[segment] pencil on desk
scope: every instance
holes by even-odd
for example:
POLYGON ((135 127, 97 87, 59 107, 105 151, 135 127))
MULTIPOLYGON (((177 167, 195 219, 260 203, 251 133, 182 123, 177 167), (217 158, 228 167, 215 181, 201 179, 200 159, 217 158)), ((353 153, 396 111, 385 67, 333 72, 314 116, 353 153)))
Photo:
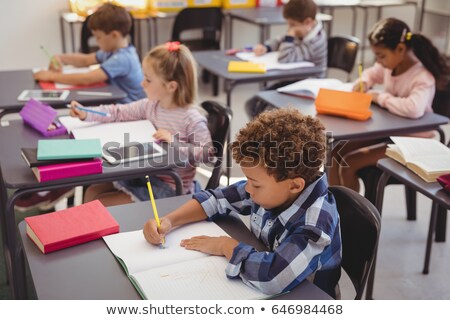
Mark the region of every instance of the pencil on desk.
MULTIPOLYGON (((78 104, 75 107, 78 109, 83 111, 92 113, 107 117, 110 117, 111 115, 110 113, 99 111, 87 108, 84 107, 78 104)), ((65 105, 70 108, 73 106, 69 104, 65 105)))
MULTIPOLYGON (((161 225, 157 210, 155 201, 151 185, 150 180, 148 175, 146 175, 148 192, 149 192, 149 195, 151 202, 154 215, 154 217, 156 221, 158 229, 160 229, 161 225)), ((163 248, 165 243, 165 239, 163 236, 161 247, 163 248)))
POLYGON ((59 62, 46 50, 44 46, 40 45, 42 46, 40 47, 43 52, 47 55, 50 61, 56 69, 59 69, 60 67, 59 62))
POLYGON ((360 87, 360 91, 362 94, 363 90, 362 74, 363 68, 362 63, 360 63, 358 67, 359 79, 360 87))

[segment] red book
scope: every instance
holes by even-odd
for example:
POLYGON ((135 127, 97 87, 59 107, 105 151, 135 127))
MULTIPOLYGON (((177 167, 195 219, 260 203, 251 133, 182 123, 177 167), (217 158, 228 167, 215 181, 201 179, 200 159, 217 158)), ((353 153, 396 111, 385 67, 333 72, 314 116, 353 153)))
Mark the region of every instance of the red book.
POLYGON ((99 200, 96 200, 71 208, 51 213, 25 218, 27 235, 39 248, 44 254, 61 249, 98 239, 108 234, 119 233, 119 225, 117 222, 99 200))
MULTIPOLYGON (((73 85, 66 89, 70 90, 77 89, 96 88, 103 87, 107 85, 105 82, 101 82, 97 83, 88 85, 73 85)), ((40 84, 41 89, 46 90, 58 90, 56 87, 54 82, 49 82, 39 81, 39 86, 40 84)))
POLYGON ((32 168, 33 172, 40 183, 42 182, 59 179, 68 178, 85 175, 102 173, 102 159, 96 158, 91 160, 85 161, 81 161, 61 163, 41 166, 32 168))

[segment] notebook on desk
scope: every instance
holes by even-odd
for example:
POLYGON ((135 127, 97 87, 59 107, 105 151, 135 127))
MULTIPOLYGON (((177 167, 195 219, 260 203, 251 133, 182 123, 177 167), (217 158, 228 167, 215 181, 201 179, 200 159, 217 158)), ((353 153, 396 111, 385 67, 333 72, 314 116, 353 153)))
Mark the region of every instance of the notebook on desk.
POLYGON ((253 288, 246 285, 239 279, 228 279, 224 271, 227 266, 227 258, 219 256, 210 256, 199 251, 187 250, 179 245, 181 240, 200 235, 219 236, 226 236, 225 231, 212 222, 203 221, 186 225, 172 231, 167 235, 164 249, 150 244, 146 241, 141 230, 129 232, 103 237, 108 247, 121 264, 130 280, 143 299, 159 300, 162 299, 166 300, 187 299, 199 300, 240 299, 262 299, 270 297, 253 288))
POLYGON ((247 61, 258 64, 264 64, 267 71, 272 70, 288 70, 305 67, 313 67, 314 63, 308 61, 304 61, 291 63, 282 63, 278 62, 278 58, 279 52, 274 50, 274 52, 270 52, 260 56, 256 56, 253 52, 238 52, 235 56, 242 60, 247 61))
POLYGON ((101 122, 88 122, 82 121, 77 118, 67 117, 59 117, 60 120, 65 126, 75 139, 83 139, 96 138, 100 139, 102 147, 103 158, 112 164, 116 164, 141 160, 150 158, 161 157, 167 153, 154 139, 153 134, 157 131, 150 121, 146 120, 123 122, 99 123, 101 122))

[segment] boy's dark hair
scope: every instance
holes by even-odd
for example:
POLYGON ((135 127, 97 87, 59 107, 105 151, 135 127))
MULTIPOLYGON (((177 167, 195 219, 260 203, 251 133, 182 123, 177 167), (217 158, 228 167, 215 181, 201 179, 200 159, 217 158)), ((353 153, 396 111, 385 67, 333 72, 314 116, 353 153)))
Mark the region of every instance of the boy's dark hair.
POLYGON ((132 22, 130 14, 122 7, 108 3, 106 3, 100 7, 89 17, 88 26, 90 30, 97 30, 102 31, 107 34, 111 33, 113 31, 117 31, 121 33, 123 37, 127 36, 130 31, 132 22))
POLYGON ((317 12, 317 6, 313 0, 291 0, 284 5, 283 13, 284 19, 290 19, 295 20, 301 22, 308 18, 315 19, 317 12))
POLYGON ((245 166, 258 165, 264 166, 269 174, 279 181, 300 177, 304 179, 307 184, 315 180, 319 174, 325 159, 326 143, 325 128, 319 120, 310 116, 303 115, 297 110, 290 108, 281 108, 262 113, 240 130, 235 140, 231 145, 233 157, 236 162, 245 166))
POLYGON ((399 43, 404 43, 407 48, 412 48, 413 52, 426 68, 435 78, 437 88, 442 89, 446 85, 448 77, 450 73, 450 68, 447 64, 444 56, 440 54, 438 50, 426 36, 416 33, 412 33, 407 24, 400 20, 393 18, 387 18, 382 20, 381 20, 374 25, 368 36, 369 41, 372 46, 382 46, 394 51, 399 43))

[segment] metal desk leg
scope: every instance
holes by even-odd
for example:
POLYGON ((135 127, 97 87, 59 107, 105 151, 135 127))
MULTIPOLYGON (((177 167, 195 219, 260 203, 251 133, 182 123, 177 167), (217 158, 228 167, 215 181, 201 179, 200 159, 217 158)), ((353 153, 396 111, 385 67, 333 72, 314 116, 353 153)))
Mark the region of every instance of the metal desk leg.
POLYGON ((62 53, 66 53, 65 35, 64 24, 64 20, 61 14, 60 19, 60 25, 61 37, 62 49, 62 53))
POLYGON ((352 6, 354 7, 351 7, 352 13, 352 29, 351 34, 352 36, 356 36, 356 28, 357 18, 356 11, 356 7, 352 6))
MULTIPOLYGON (((231 169, 232 163, 231 150, 228 148, 225 151, 227 156, 226 161, 226 167, 227 185, 230 185, 231 169)), ((234 85, 233 83, 229 81, 225 81, 226 97, 226 103, 228 108, 231 108, 231 93, 233 89, 234 85)), ((229 144, 231 140, 231 123, 230 126, 230 130, 228 131, 228 135, 226 144, 229 146, 229 144)))
POLYGON ((153 25, 153 39, 154 37, 153 44, 154 46, 158 45, 158 36, 157 23, 157 19, 155 16, 153 19, 152 17, 153 25))
MULTIPOLYGON (((377 186, 377 192, 376 196, 375 205, 381 217, 384 194, 384 190, 387 183, 390 177, 390 176, 387 172, 383 172, 383 173, 379 179, 377 186)), ((373 300, 373 289, 375 273, 376 262, 378 246, 378 242, 376 250, 375 248, 375 253, 372 265, 370 271, 368 279, 367 287, 366 292, 366 300, 373 300)))
POLYGON ((225 45, 225 49, 231 49, 233 44, 232 43, 233 24, 233 18, 228 14, 225 15, 226 30, 225 45))
POLYGON ((361 55, 361 62, 364 67, 365 58, 366 42, 367 25, 368 21, 368 10, 366 6, 364 9, 363 7, 364 13, 363 30, 362 39, 362 43, 361 50, 362 48, 361 55))
POLYGON ((270 26, 266 25, 260 25, 260 43, 263 44, 266 40, 270 38, 270 26))
POLYGON ((435 235, 435 241, 438 242, 445 242, 446 240, 446 236, 447 216, 447 210, 441 206, 437 206, 437 220, 435 230, 436 234, 435 235))
POLYGON ((74 29, 74 25, 73 23, 69 23, 70 28, 71 38, 72 52, 76 52, 75 45, 75 40, 74 29))
POLYGON ((431 212, 430 220, 429 225, 429 229, 427 237, 426 251, 425 256, 424 267, 422 273, 424 274, 428 274, 429 272, 429 265, 431 253, 431 249, 433 240, 433 234, 436 227, 437 217, 438 207, 439 207, 437 203, 433 201, 431 212))

